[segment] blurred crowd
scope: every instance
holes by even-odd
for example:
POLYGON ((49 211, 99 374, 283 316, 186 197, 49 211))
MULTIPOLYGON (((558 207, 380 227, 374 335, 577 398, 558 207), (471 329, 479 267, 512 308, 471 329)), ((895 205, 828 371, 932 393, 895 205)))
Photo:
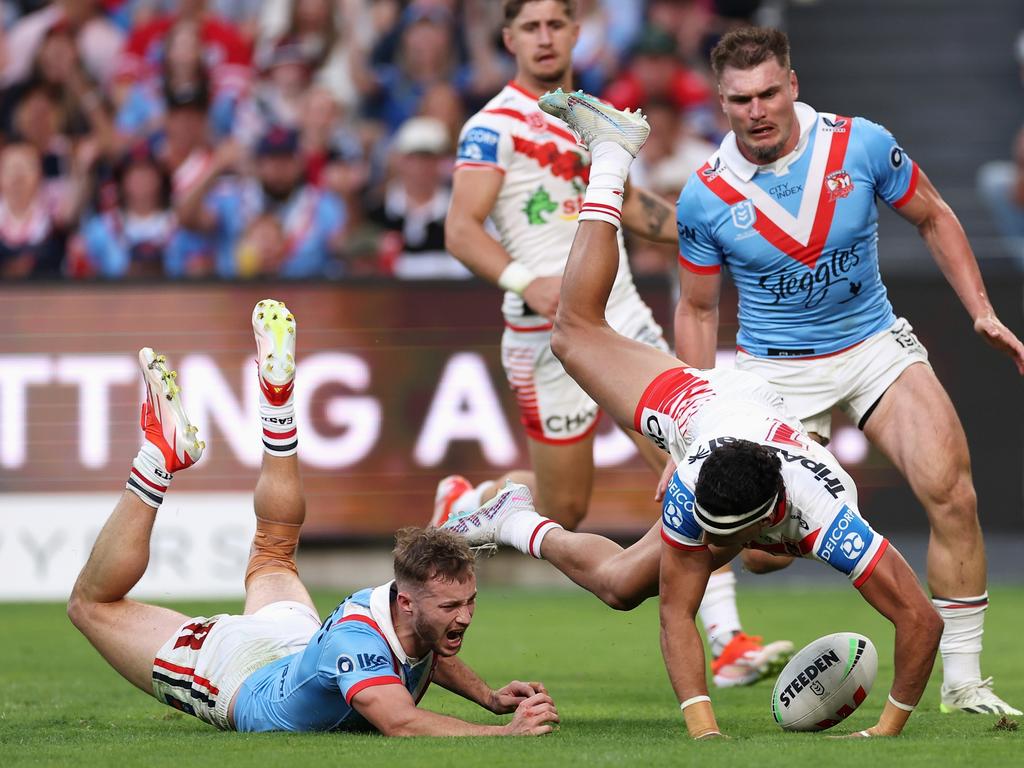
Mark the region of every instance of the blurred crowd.
MULTIPOLYGON (((0 0, 0 278, 226 278, 466 277, 469 273, 445 252, 443 226, 457 136, 462 124, 510 79, 515 69, 501 42, 501 2, 485 0, 0 0)), ((636 169, 638 181, 674 199, 687 175, 705 159, 722 133, 704 63, 710 46, 731 25, 751 21, 759 0, 578 0, 581 35, 575 53, 577 83, 620 106, 645 107, 656 130, 636 169)), ((664 254, 637 248, 637 268, 665 270, 664 254)))

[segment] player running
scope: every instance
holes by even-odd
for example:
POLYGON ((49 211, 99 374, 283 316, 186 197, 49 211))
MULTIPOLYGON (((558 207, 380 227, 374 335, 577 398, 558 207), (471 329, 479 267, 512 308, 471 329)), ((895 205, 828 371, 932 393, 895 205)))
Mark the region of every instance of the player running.
MULTIPOLYGON (((661 641, 666 667, 692 738, 720 736, 707 689, 702 646, 694 618, 710 573, 746 548, 817 559, 846 574, 865 599, 895 625, 895 674, 889 697, 877 724, 859 735, 899 735, 925 688, 939 642, 943 623, 900 554, 859 515, 855 484, 826 449, 813 442, 787 412, 780 396, 758 376, 740 371, 690 369, 668 354, 619 335, 605 320, 604 308, 616 271, 616 232, 620 224, 618 200, 632 160, 650 131, 642 116, 615 110, 586 95, 555 92, 541 98, 542 109, 563 119, 590 145, 593 161, 590 185, 568 262, 552 340, 554 352, 581 386, 624 427, 629 427, 672 456, 679 464, 665 495, 662 518, 639 543, 626 550, 599 536, 570 532, 534 511, 527 487, 511 483, 480 510, 452 517, 443 527, 465 536, 471 545, 504 544, 549 561, 577 583, 602 598, 629 602, 660 591, 661 641)), ((779 558, 775 567, 785 567, 791 559, 779 558)))
MULTIPOLYGON (((451 475, 438 483, 433 524, 440 524, 448 513, 473 510, 509 477, 533 486, 540 510, 568 528, 575 528, 587 514, 593 484, 595 431, 600 414, 597 404, 569 377, 551 351, 551 333, 563 272, 590 174, 590 155, 569 130, 537 109, 537 96, 547 90, 572 85, 571 56, 579 31, 573 0, 505 0, 503 36, 506 47, 516 57, 516 78, 465 124, 461 134, 450 209, 445 225, 447 249, 478 275, 504 289, 502 359, 510 387, 516 392, 533 472, 518 471, 474 487, 464 477, 451 475), (500 243, 484 227, 489 217, 497 229, 500 243)), ((728 568, 713 577, 700 613, 714 656, 714 680, 720 686, 744 685, 758 680, 769 666, 793 648, 787 640, 762 645, 759 638, 744 634, 735 602, 735 578, 728 568)), ((667 351, 662 331, 635 288, 621 235, 616 235, 617 267, 606 309, 610 325, 625 336, 667 351)), ((619 201, 625 226, 642 237, 675 243, 671 205, 645 190, 627 187, 619 201)), ((646 461, 659 475, 665 467, 665 458, 650 444, 630 432, 646 461)))
POLYGON ((925 175, 885 129, 865 119, 820 112, 797 101, 798 87, 785 34, 772 29, 744 28, 726 35, 711 54, 722 106, 732 129, 710 160, 690 178, 678 200, 681 299, 677 307, 677 353, 700 368, 715 364, 721 267, 726 262, 740 296, 737 367, 761 375, 776 388, 813 437, 829 440, 832 407, 839 406, 899 469, 926 510, 931 529, 927 573, 933 601, 943 618, 941 711, 1021 715, 991 690, 991 678, 981 679, 980 660, 984 616, 988 605, 985 556, 966 438, 951 401, 928 362, 927 353, 907 320, 895 316, 878 271, 877 198, 914 225, 971 317, 976 332, 1024 371, 1024 345, 996 318, 974 256, 958 219, 925 175))
POLYGON ((174 374, 151 348, 140 349, 139 360, 148 395, 141 412, 145 439, 131 469, 125 492, 102 530, 72 592, 67 611, 74 624, 123 677, 158 700, 224 730, 257 731, 377 730, 388 736, 537 735, 549 732, 559 716, 542 683, 514 681, 495 691, 457 657, 474 612, 476 589, 472 554, 460 539, 438 530, 404 529, 396 535, 395 581, 348 596, 323 622, 297 572, 294 556, 306 510, 298 464, 293 398, 296 322, 283 303, 267 299, 256 304, 252 319, 257 344, 264 457, 254 496, 256 528, 246 575, 244 616, 189 617, 169 609, 136 602, 125 597, 146 571, 154 519, 174 475, 198 462, 204 449, 185 413, 174 374), (431 680, 497 714, 515 712, 505 725, 477 725, 416 707, 431 680))

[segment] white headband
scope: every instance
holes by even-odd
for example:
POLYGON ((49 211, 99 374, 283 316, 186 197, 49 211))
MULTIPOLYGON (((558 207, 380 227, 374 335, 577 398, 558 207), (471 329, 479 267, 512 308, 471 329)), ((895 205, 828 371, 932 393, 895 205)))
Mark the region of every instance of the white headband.
POLYGON ((730 535, 772 514, 780 493, 776 491, 772 498, 750 511, 732 515, 714 515, 704 508, 695 499, 694 504, 695 517, 699 526, 707 532, 718 535, 730 535))

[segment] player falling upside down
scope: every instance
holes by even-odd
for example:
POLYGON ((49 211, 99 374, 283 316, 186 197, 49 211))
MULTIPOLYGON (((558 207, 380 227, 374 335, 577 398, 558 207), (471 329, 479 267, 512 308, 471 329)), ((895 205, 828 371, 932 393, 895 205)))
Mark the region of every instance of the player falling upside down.
POLYGON ((902 473, 926 511, 931 530, 926 574, 934 605, 943 617, 941 711, 1021 715, 992 690, 992 678, 981 678, 982 626, 988 605, 985 555, 966 436, 952 403, 929 363, 927 352, 905 318, 896 318, 879 273, 878 201, 882 201, 914 225, 971 318, 976 333, 1009 357, 1024 375, 1024 345, 998 318, 989 300, 976 259, 959 220, 924 173, 885 129, 866 119, 820 112, 797 100, 799 90, 785 34, 772 28, 740 28, 726 34, 710 54, 722 109, 732 129, 717 152, 689 179, 678 201, 681 298, 676 308, 677 354, 697 366, 713 366, 717 345, 721 265, 727 262, 740 299, 736 367, 762 376, 779 392, 811 436, 828 443, 833 407, 841 408, 902 473))
MULTIPOLYGON (((478 275, 504 290, 502 360, 510 386, 517 393, 532 470, 509 473, 514 480, 531 484, 540 510, 568 528, 576 528, 587 514, 593 485, 595 431, 601 414, 595 402, 572 380, 550 350, 551 330, 565 264, 590 172, 589 153, 565 127, 536 108, 539 93, 572 84, 572 52, 580 31, 574 0, 503 0, 503 41, 516 62, 516 77, 462 128, 453 183, 452 200, 445 227, 448 250, 478 275), (500 243, 484 227, 488 218, 496 225, 500 243)), ((752 683, 793 647, 787 640, 761 645, 761 638, 744 634, 736 605, 734 576, 727 567, 712 577, 700 613, 713 654, 714 681, 719 687, 752 683)), ((619 235, 617 271, 606 309, 610 325, 623 335, 668 351, 659 326, 634 286, 624 242, 619 235)), ((621 206, 623 223, 633 234, 663 242, 676 242, 671 205, 646 189, 628 187, 621 206)), ((439 524, 450 511, 471 511, 510 475, 473 487, 465 478, 455 475, 440 480, 436 498, 434 524, 439 524)), ((645 440, 630 432, 646 462, 660 475, 665 467, 665 457, 645 440)))
POLYGON ((476 589, 472 553, 458 537, 435 529, 404 529, 397 534, 394 581, 352 594, 322 623, 293 560, 306 509, 298 464, 293 399, 295 321, 283 303, 266 299, 255 306, 252 319, 257 342, 264 457, 253 499, 257 523, 245 580, 245 614, 193 617, 125 598, 147 569, 154 519, 174 474, 193 466, 204 450, 184 411, 174 372, 148 347, 138 355, 148 395, 141 414, 146 437, 131 469, 125 492, 102 530, 74 588, 67 610, 73 623, 123 677, 158 700, 227 731, 303 731, 376 729, 386 735, 538 735, 551 730, 559 715, 541 683, 514 681, 495 691, 457 657, 475 608, 476 589), (497 714, 515 712, 505 725, 477 725, 416 707, 431 680, 497 714))
MULTIPOLYGON (((662 519, 636 544, 625 551, 604 537, 570 532, 535 512, 526 486, 509 484, 477 512, 451 516, 443 527, 465 536, 472 545, 500 543, 548 560, 574 581, 612 605, 628 605, 660 592, 661 641, 666 667, 692 737, 720 736, 707 691, 703 649, 694 621, 710 573, 743 551, 755 550, 820 559, 848 576, 864 598, 895 625, 895 674, 889 697, 878 723, 861 735, 898 735, 927 685, 943 623, 901 555, 859 515, 854 482, 826 449, 810 440, 797 420, 789 416, 780 396, 756 374, 724 369, 694 370, 667 354, 619 335, 605 322, 604 305, 615 275, 619 198, 630 163, 650 131, 641 115, 619 112, 586 95, 555 92, 541 97, 541 108, 564 119, 589 145, 594 160, 586 199, 605 207, 582 213, 564 277, 552 345, 567 371, 621 425, 644 435, 674 458, 678 465, 665 496, 662 519)), ((778 567, 788 565, 790 558, 779 558, 778 567)))

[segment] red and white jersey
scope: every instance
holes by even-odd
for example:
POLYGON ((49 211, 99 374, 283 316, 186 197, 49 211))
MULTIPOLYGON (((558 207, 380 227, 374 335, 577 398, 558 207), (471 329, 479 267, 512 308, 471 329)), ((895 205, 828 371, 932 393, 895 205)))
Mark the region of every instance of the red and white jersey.
MULTIPOLYGON (((498 232, 503 246, 512 258, 540 276, 555 276, 563 273, 574 236, 579 209, 583 202, 590 171, 590 154, 565 124, 542 112, 537 105, 538 96, 530 93, 514 82, 510 82, 479 112, 467 121, 460 135, 456 170, 480 168, 493 169, 504 174, 504 180, 490 217, 498 232)), ((612 326, 616 328, 616 315, 625 311, 630 299, 638 299, 629 268, 621 230, 619 234, 619 270, 607 305, 607 315, 612 326)), ((518 294, 506 292, 502 310, 510 324, 530 326, 549 324, 541 315, 524 315, 524 302, 518 294)))

